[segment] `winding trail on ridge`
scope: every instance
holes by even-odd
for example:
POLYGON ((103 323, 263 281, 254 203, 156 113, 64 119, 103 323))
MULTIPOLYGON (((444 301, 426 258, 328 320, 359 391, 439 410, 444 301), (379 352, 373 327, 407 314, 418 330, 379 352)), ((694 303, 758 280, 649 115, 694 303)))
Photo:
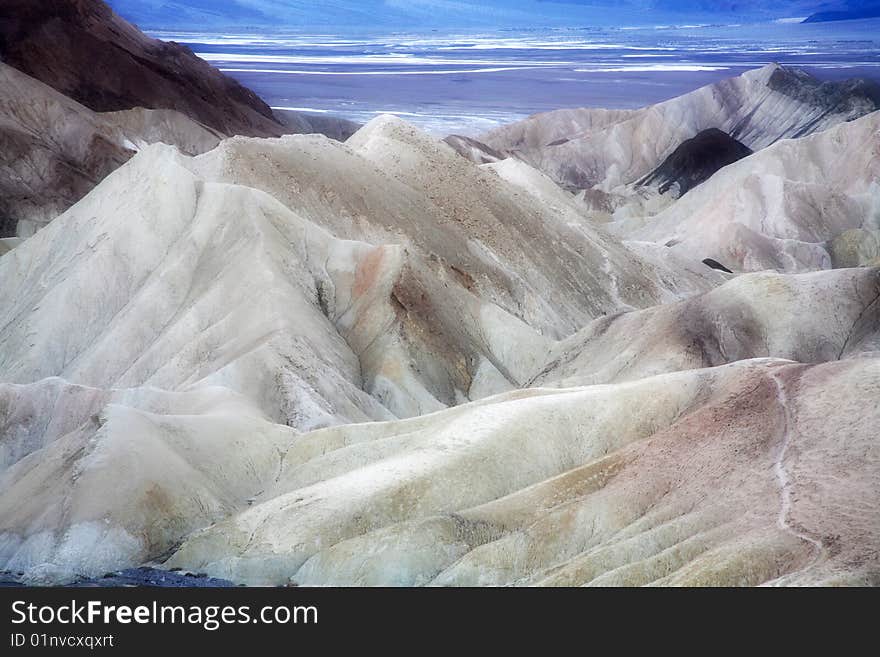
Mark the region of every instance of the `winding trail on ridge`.
MULTIPOLYGON (((788 519, 791 509, 791 483, 789 475, 785 468, 785 460, 791 440, 791 433, 792 419, 785 382, 781 379, 779 371, 775 371, 770 375, 776 387, 776 394, 778 402, 783 414, 782 441, 774 465, 774 470, 780 489, 781 502, 780 509, 777 519, 777 524, 781 530, 808 544, 812 547, 813 559, 798 572, 803 572, 813 567, 824 557, 826 550, 822 543, 790 524, 788 519)), ((767 583, 772 584, 792 575, 793 573, 789 574, 767 583)))

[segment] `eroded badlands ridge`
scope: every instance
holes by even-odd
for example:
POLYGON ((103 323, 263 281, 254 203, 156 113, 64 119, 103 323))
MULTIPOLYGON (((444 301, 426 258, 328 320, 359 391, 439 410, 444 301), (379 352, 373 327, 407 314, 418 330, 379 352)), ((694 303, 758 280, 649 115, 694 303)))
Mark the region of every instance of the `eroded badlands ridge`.
POLYGON ((792 272, 876 263, 880 256, 875 239, 880 222, 880 111, 801 139, 781 141, 723 169, 654 217, 627 217, 611 224, 611 231, 628 238, 667 244, 675 250, 710 257, 737 271, 753 271, 769 268, 792 272), (846 242, 864 245, 862 249, 848 255, 846 242))
MULTIPOLYGON (((519 158, 489 158, 480 166, 460 155, 479 143, 437 141, 393 117, 378 117, 343 144, 320 136, 227 139, 196 157, 143 137, 137 153, 56 220, 0 257, 0 567, 32 583, 57 583, 151 563, 249 584, 465 585, 654 584, 880 584, 880 449, 877 432, 880 391, 880 269, 870 265, 877 222, 878 112, 806 137, 776 143, 717 172, 657 214, 599 223, 580 199, 519 158), (769 248, 766 241, 720 241, 719 234, 762 213, 764 237, 772 226, 797 227, 803 247, 769 248), (771 269, 739 276, 715 271, 701 261, 711 255, 740 269, 771 269), (789 207, 766 200, 777 176, 792 188, 789 207), (763 189, 753 204, 725 199, 763 189)), ((86 126, 68 149, 99 134, 111 144, 156 125, 138 111, 106 119, 46 94, 58 112, 76 112, 86 126)))
POLYGON ((671 246, 701 260, 710 259, 735 272, 775 269, 794 272, 871 263, 877 261, 877 194, 879 86, 869 81, 822 82, 799 70, 773 64, 639 111, 565 110, 538 115, 492 132, 477 141, 449 140, 461 155, 478 163, 523 161, 540 170, 561 186, 575 192, 583 210, 595 221, 611 223, 610 229, 622 238, 671 246), (862 149, 845 141, 862 141, 862 149), (846 126, 854 120, 860 128, 846 126))
POLYGON ((880 109, 880 88, 874 83, 858 80, 836 83, 823 83, 801 71, 771 64, 668 101, 636 111, 613 111, 593 109, 565 110, 537 115, 522 122, 494 130, 480 139, 492 149, 515 154, 547 174, 562 186, 579 190, 595 188, 609 194, 636 182, 648 174, 683 142, 708 129, 719 129, 756 152, 782 139, 803 137, 880 109))
MULTIPOLYGON (((722 584, 877 584, 877 497, 876 401, 880 382, 876 357, 812 366, 774 360, 746 361, 720 368, 677 373, 616 386, 520 391, 420 418, 392 423, 335 427, 303 435, 269 422, 227 390, 203 388, 197 392, 119 391, 94 400, 96 393, 52 381, 39 384, 49 405, 65 397, 68 410, 89 397, 102 411, 72 431, 57 426, 59 436, 3 473, 4 562, 8 570, 27 572, 31 581, 59 581, 75 573, 89 575, 156 558, 185 540, 168 564, 252 584, 722 584)), ((37 388, 11 390, 33 404, 37 388)))
POLYGON ((327 429, 285 452, 278 475, 254 506, 189 538, 168 563, 255 583, 445 585, 645 585, 867 584, 877 582, 876 544, 880 534, 875 503, 878 492, 876 434, 879 362, 876 358, 812 367, 777 361, 752 361, 717 369, 673 374, 619 386, 516 393, 401 424, 327 429))
POLYGON ((233 139, 201 157, 189 158, 164 145, 146 148, 74 208, 5 257, 0 268, 9 285, 1 293, 4 319, 0 333, 0 375, 5 382, 26 383, 57 376, 93 387, 154 386, 171 390, 201 382, 224 385, 248 395, 274 419, 304 429, 321 423, 414 416, 525 384, 550 344, 603 315, 674 300, 709 289, 723 278, 700 264, 679 272, 643 257, 582 220, 567 196, 557 188, 558 205, 546 203, 495 175, 466 162, 449 149, 398 120, 379 117, 345 145, 320 137, 288 137, 278 140, 233 139), (70 317, 76 329, 55 319, 70 304, 80 310, 70 317))

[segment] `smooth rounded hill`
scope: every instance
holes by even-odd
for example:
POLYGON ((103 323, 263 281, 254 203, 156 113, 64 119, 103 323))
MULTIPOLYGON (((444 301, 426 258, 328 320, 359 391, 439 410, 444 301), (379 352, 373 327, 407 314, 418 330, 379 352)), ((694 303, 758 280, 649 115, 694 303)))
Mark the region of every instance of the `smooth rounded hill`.
MULTIPOLYGON (((478 166, 398 119, 380 116, 343 144, 318 136, 229 139, 197 158, 160 144, 144 148, 63 215, 0 259, 0 551, 0 569, 21 574, 26 583, 65 583, 168 559, 163 566, 249 584, 464 585, 635 585, 878 584, 878 396, 880 392, 880 271, 865 269, 730 277, 661 244, 623 243, 586 219, 571 196, 519 159, 478 166)), ((828 172, 841 159, 860 166, 851 149, 875 133, 870 117, 813 137, 784 143, 732 165, 677 203, 738 175, 736 168, 811 163, 817 185, 838 185, 828 172)), ((840 257, 864 257, 860 250, 840 244, 840 257)))

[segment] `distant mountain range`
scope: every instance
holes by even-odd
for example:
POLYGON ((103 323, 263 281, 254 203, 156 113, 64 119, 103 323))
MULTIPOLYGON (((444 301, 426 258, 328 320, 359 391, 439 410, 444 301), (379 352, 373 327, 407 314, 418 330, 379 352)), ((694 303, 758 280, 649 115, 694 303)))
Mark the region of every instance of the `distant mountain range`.
POLYGON ((846 9, 842 10, 825 11, 814 13, 804 20, 804 23, 814 23, 853 20, 880 17, 880 3, 872 3, 873 6, 846 9))
POLYGON ((109 4, 125 18, 147 28, 178 28, 282 25, 286 27, 333 27, 346 30, 391 27, 411 28, 481 27, 606 26, 681 24, 736 20, 771 20, 796 16, 810 16, 810 20, 835 20, 844 13, 872 12, 877 15, 880 4, 874 0, 863 2, 818 2, 814 0, 782 0, 771 5, 754 0, 711 2, 703 0, 462 0, 332 0, 318 3, 296 0, 110 0, 109 4))

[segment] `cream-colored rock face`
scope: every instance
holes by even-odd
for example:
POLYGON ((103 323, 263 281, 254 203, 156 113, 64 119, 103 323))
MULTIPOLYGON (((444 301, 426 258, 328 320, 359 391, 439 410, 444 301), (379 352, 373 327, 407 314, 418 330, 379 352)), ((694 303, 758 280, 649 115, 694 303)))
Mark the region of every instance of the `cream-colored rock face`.
POLYGON ((660 373, 713 366, 749 359, 770 356, 805 363, 817 363, 859 356, 877 351, 880 325, 880 269, 848 269, 835 271, 796 275, 784 275, 767 272, 740 276, 711 292, 682 302, 596 320, 581 332, 555 345, 547 361, 531 381, 532 385, 570 386, 635 380, 660 373))
POLYGON ((162 143, 176 146, 183 153, 189 155, 198 155, 209 151, 216 147, 225 135, 194 121, 185 115, 172 110, 158 110, 139 108, 134 108, 129 110, 101 113, 97 115, 112 126, 118 127, 125 139, 139 149, 155 143, 162 143))
POLYGON ((4 238, 0 239, 0 256, 12 250, 21 243, 21 238, 4 238))
POLYGON ((880 266, 880 229, 863 229, 859 228, 846 231, 832 240, 828 245, 833 267, 845 267, 880 266))
MULTIPOLYGON (((792 274, 768 272, 738 276, 711 270, 693 253, 642 237, 625 242, 592 222, 577 199, 526 163, 510 159, 481 167, 397 119, 381 116, 343 144, 316 136, 227 140, 196 158, 164 145, 147 146, 50 225, 0 257, 0 567, 32 583, 58 583, 145 563, 205 572, 247 584, 355 585, 877 584, 879 448, 876 431, 880 393, 880 270, 867 268, 792 274)), ((852 233, 830 248, 840 260, 870 257, 852 233)), ((169 118, 145 114, 128 118, 145 124, 169 118)), ((842 153, 856 142, 839 135, 842 153)))
POLYGON ((319 137, 291 137, 278 140, 235 139, 194 160, 164 146, 147 147, 59 220, 4 257, 0 268, 9 284, 1 293, 4 317, 0 371, 4 381, 28 385, 50 376, 97 388, 154 387, 176 391, 202 385, 223 385, 248 397, 272 419, 305 431, 332 424, 419 415, 522 385, 542 361, 553 340, 570 334, 595 317, 711 289, 719 280, 708 271, 677 272, 665 264, 645 259, 583 220, 565 194, 543 179, 553 205, 461 159, 449 149, 396 120, 378 119, 347 146, 319 137), (403 178, 411 169, 435 173, 403 178))

